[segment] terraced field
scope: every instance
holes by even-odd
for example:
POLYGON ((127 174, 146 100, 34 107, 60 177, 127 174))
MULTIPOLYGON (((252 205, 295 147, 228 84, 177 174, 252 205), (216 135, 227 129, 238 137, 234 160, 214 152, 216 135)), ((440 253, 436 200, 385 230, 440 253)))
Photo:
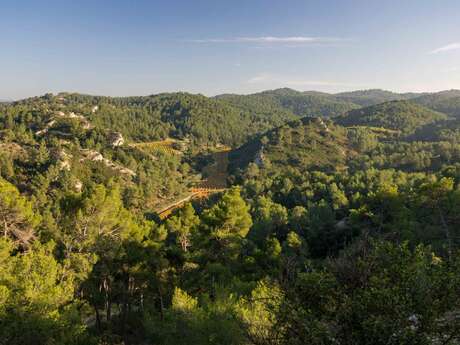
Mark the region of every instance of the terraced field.
POLYGON ((129 144, 129 146, 134 147, 143 151, 150 154, 154 154, 159 152, 172 155, 179 155, 183 153, 173 146, 182 144, 182 142, 172 139, 165 139, 167 140, 149 142, 133 143, 129 144))

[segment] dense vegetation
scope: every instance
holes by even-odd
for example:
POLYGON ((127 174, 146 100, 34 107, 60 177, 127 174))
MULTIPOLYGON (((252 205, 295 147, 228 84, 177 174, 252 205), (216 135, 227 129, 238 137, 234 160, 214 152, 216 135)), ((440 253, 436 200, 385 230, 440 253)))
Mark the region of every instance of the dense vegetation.
POLYGON ((344 126, 362 126, 379 127, 399 131, 403 134, 412 134, 417 128, 442 120, 446 120, 449 116, 431 110, 407 101, 391 101, 351 111, 336 121, 344 126))
POLYGON ((449 115, 453 117, 460 118, 460 90, 449 90, 431 94, 427 94, 416 98, 412 101, 437 111, 442 112, 449 115))
MULTIPOLYGON (((460 144, 457 119, 409 101, 392 101, 363 108, 326 94, 278 90, 245 96, 227 95, 214 99, 184 93, 122 98, 98 97, 75 94, 46 95, 0 106, 0 344, 98 344, 271 345, 460 344, 460 144), (193 188, 210 183, 206 175, 222 162, 215 159, 217 151, 225 158, 229 149, 228 188, 204 198, 188 198, 193 188), (189 200, 166 218, 157 217, 159 210, 182 199, 189 200)), ((370 91, 353 94, 367 98, 370 91)))
MULTIPOLYGON (((276 118, 268 114, 245 111, 229 106, 225 103, 199 95, 193 95, 185 93, 174 93, 140 97, 113 98, 88 96, 76 94, 63 94, 58 97, 39 100, 51 107, 59 104, 59 99, 65 97, 65 109, 81 113, 85 116, 98 128, 115 130, 121 133, 126 137, 135 141, 152 141, 173 137, 182 139, 189 138, 198 143, 211 145, 219 143, 230 145, 240 144, 252 134, 263 131, 283 123, 284 117, 276 118), (91 110, 95 106, 99 107, 94 113, 91 110), (240 131, 243 127, 247 131, 240 131)), ((27 103, 37 101, 33 99, 24 101, 27 103)))
POLYGON ((369 90, 362 90, 358 91, 346 92, 335 94, 336 98, 363 106, 369 106, 391 101, 402 100, 407 100, 422 96, 422 94, 412 93, 396 93, 384 90, 378 89, 371 89, 369 90))
POLYGON ((293 114, 299 117, 332 117, 341 115, 352 109, 359 108, 356 104, 340 100, 331 95, 317 92, 301 92, 286 88, 267 91, 255 94, 243 96, 239 95, 223 95, 216 97, 230 103, 237 107, 256 112, 262 111, 269 114, 282 114, 284 113, 293 114))
POLYGON ((460 119, 455 120, 451 120, 453 119, 445 121, 439 121, 435 123, 424 126, 420 128, 415 132, 413 137, 416 139, 423 139, 429 141, 441 141, 456 142, 460 142, 460 119))

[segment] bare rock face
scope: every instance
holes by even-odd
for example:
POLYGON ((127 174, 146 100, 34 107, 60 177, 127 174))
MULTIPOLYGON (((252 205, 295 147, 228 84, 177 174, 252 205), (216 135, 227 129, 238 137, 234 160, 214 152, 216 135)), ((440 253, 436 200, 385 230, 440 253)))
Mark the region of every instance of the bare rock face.
POLYGON ((60 170, 64 170, 69 171, 71 168, 71 161, 72 155, 71 155, 62 150, 59 151, 54 153, 54 159, 55 159, 60 170))
POLYGON ((79 193, 81 192, 83 187, 83 183, 79 180, 77 180, 74 185, 74 187, 75 191, 79 193))
POLYGON ((80 162, 87 160, 98 162, 102 163, 107 167, 122 174, 131 176, 132 177, 136 176, 136 173, 132 170, 128 168, 122 166, 104 157, 100 152, 94 150, 82 149, 81 152, 83 157, 80 160, 80 162))
POLYGON ((329 133, 330 131, 328 127, 325 122, 324 122, 322 118, 318 117, 317 119, 316 117, 316 122, 323 128, 324 132, 329 133))
POLYGON ((84 116, 76 114, 75 112, 71 112, 67 114, 62 111, 56 111, 55 110, 54 115, 50 121, 46 124, 44 128, 36 132, 35 134, 39 136, 47 133, 52 131, 52 129, 54 134, 57 134, 63 136, 70 136, 70 134, 68 133, 62 133, 64 132, 53 130, 53 128, 53 127, 57 122, 56 118, 60 118, 64 119, 66 118, 75 119, 79 120, 82 125, 82 128, 86 130, 90 129, 93 127, 91 124, 84 116))
POLYGON ((91 150, 82 150, 83 155, 84 153, 84 158, 80 159, 81 162, 85 160, 86 159, 92 161, 103 161, 104 159, 103 155, 97 151, 91 150))
POLYGON ((56 122, 56 120, 50 120, 43 129, 36 132, 35 134, 39 136, 45 134, 49 131, 49 129, 53 127, 56 122))
POLYGON ((121 133, 117 132, 114 132, 110 135, 109 140, 112 147, 118 147, 123 145, 124 143, 124 139, 121 133))
POLYGON ((338 230, 345 230, 349 228, 348 219, 349 218, 343 218, 335 224, 335 228, 338 230))

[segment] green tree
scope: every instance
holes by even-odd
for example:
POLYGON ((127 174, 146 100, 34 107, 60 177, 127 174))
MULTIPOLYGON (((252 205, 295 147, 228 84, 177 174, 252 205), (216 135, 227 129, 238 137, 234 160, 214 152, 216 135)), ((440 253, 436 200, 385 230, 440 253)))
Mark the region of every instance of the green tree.
POLYGON ((1 238, 0 243, 0 296, 1 302, 0 313, 0 325, 1 343, 16 345, 39 344, 89 344, 90 340, 85 334, 85 328, 78 313, 79 304, 74 299, 75 294, 73 273, 67 266, 57 262, 53 256, 54 243, 43 244, 36 242, 32 244, 29 251, 23 253, 13 254, 17 250, 10 240, 1 238))
POLYGON ((203 222, 207 233, 211 239, 213 250, 213 255, 217 258, 234 258, 238 253, 243 240, 247 235, 252 224, 252 220, 249 211, 249 207, 241 197, 239 188, 232 188, 224 194, 219 202, 210 209, 205 211, 203 215, 203 222))
POLYGON ((35 236, 35 227, 40 223, 40 216, 34 212, 32 203, 28 201, 25 197, 21 196, 17 188, 5 180, 0 177, 0 228, 4 237, 9 237, 19 242, 22 246, 26 246, 35 236))
POLYGON ((245 333, 248 340, 251 344, 258 345, 274 345, 281 344, 283 329, 277 318, 280 312, 280 308, 284 298, 282 290, 275 284, 264 281, 260 281, 251 293, 249 297, 241 298, 237 305, 237 314, 242 321, 245 333))
POLYGON ((192 245, 191 240, 193 234, 196 230, 200 222, 199 217, 195 213, 193 206, 188 202, 183 208, 181 208, 177 215, 172 217, 167 220, 166 225, 169 231, 176 235, 176 239, 177 243, 181 248, 185 252, 187 252, 189 247, 192 245))

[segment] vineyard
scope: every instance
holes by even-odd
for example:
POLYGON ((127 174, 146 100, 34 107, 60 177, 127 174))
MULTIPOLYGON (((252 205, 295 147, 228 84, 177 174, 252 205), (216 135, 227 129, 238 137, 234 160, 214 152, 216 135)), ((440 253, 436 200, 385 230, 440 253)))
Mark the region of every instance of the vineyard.
POLYGON ((145 152, 145 153, 152 154, 161 153, 171 155, 179 155, 183 153, 177 148, 183 146, 184 142, 172 139, 164 139, 166 140, 149 142, 133 143, 129 144, 129 146, 136 148, 145 152))

